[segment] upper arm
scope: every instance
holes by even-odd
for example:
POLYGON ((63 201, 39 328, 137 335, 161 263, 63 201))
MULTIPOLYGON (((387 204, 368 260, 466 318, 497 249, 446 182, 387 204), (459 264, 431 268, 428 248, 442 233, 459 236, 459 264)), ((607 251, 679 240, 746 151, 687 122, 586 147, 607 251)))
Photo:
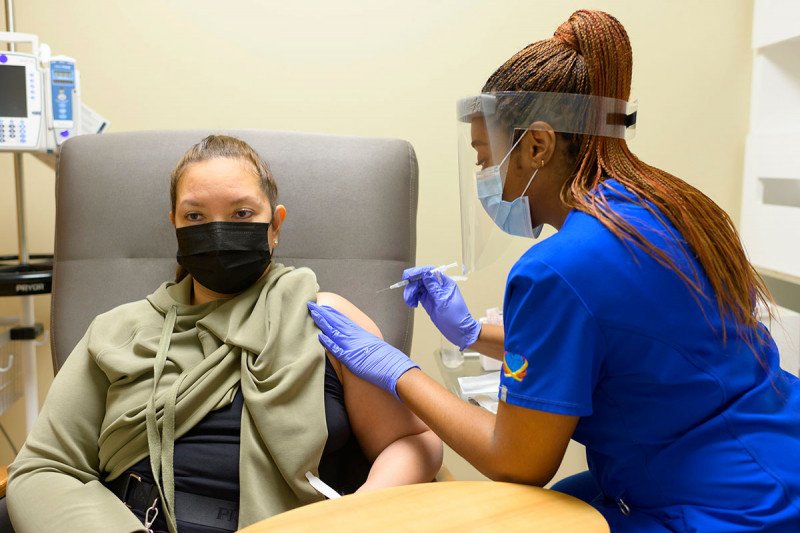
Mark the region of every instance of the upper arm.
POLYGON ((592 311, 584 301, 585 291, 581 293, 557 272, 547 265, 530 262, 523 271, 510 276, 504 304, 505 338, 505 352, 500 394, 502 400, 518 406, 569 416, 589 416, 593 411, 592 396, 600 377, 607 350, 604 334, 592 311))
POLYGON ((581 417, 590 415, 593 409, 592 398, 606 353, 605 338, 601 327, 579 291, 557 271, 545 264, 532 261, 510 276, 504 303, 505 335, 505 353, 501 377, 500 398, 494 436, 501 470, 511 476, 522 476, 518 481, 543 484, 550 480, 560 464, 564 453, 581 417), (516 462, 506 462, 506 451, 516 462))
POLYGON ((579 420, 577 416, 560 415, 499 402, 494 431, 497 474, 496 480, 507 481, 543 486, 552 479, 560 465, 567 447, 579 420))
MULTIPOLYGON (((368 458, 372 461, 389 445, 395 441, 406 436, 418 434, 427 431, 428 427, 391 394, 357 377, 328 354, 337 369, 343 385, 345 405, 353 432, 368 458)), ((365 314, 349 301, 337 294, 320 292, 317 297, 317 303, 335 308, 347 316, 357 324, 382 339, 380 331, 375 323, 365 314)))

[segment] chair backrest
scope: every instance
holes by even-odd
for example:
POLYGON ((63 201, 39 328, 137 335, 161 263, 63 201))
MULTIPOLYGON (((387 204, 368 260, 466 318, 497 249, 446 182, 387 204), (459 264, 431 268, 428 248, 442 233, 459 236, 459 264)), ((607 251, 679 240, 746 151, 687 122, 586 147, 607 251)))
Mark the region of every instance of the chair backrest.
MULTIPOLYGON (((374 319, 388 342, 409 352, 413 325, 412 314, 395 291, 376 292, 395 281, 415 261, 418 164, 412 146, 403 140, 255 130, 224 131, 249 143, 269 162, 278 184, 279 201, 288 211, 274 259, 285 264, 309 267, 316 272, 321 290, 342 294, 374 319)), ((58 370, 95 316, 125 302, 142 299, 164 281, 174 278, 177 243, 169 218, 169 174, 185 150, 213 131, 155 131, 81 136, 64 143, 57 170, 56 197, 56 232, 51 322, 51 338, 54 369, 58 370)))

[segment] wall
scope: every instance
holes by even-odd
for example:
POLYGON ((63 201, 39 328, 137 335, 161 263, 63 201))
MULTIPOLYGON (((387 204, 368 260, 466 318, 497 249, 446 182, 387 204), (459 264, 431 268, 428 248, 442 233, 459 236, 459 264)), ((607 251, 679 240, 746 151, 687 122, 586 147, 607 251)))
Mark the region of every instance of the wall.
MULTIPOLYGON (((485 80, 505 59, 530 42, 548 37, 575 9, 586 7, 603 9, 617 16, 628 30, 634 51, 634 95, 640 102, 637 136, 629 145, 644 160, 668 170, 700 188, 737 219, 740 200, 743 148, 749 110, 751 0, 593 1, 530 0, 495 2, 471 0, 336 1, 194 0, 147 1, 85 0, 78 2, 16 1, 17 31, 35 33, 57 53, 76 57, 81 72, 84 101, 111 120, 110 131, 188 128, 260 128, 406 138, 416 147, 420 168, 418 262, 443 264, 460 258, 455 109, 456 98, 478 92, 485 80)), ((53 172, 26 155, 26 187, 30 249, 36 252, 52 251, 54 215, 53 172)), ((506 272, 525 247, 516 245, 490 269, 476 274, 463 287, 474 313, 500 304, 506 272)), ((10 155, 0 157, 0 253, 16 253, 14 190, 10 155)), ((437 377, 432 354, 440 339, 422 311, 417 314, 413 351, 425 370, 437 377)), ((18 444, 24 439, 21 401, 0 419, 18 444)), ((451 454, 445 459, 458 478, 481 478, 472 468, 451 454)), ((47 350, 40 351, 42 395, 51 372, 47 350)), ((561 474, 581 468, 579 448, 572 450, 561 474)), ((18 303, 9 297, 0 302, 0 316, 17 313, 18 303)), ((49 321, 48 297, 38 297, 37 319, 49 321)), ((11 460, 12 452, 0 438, 0 463, 11 460)))

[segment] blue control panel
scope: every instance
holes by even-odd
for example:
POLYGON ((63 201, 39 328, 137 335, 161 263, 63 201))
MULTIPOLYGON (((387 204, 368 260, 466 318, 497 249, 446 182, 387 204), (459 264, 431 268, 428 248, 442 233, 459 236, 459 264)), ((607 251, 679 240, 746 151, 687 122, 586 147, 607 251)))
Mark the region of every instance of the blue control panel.
MULTIPOLYGON (((75 63, 66 61, 52 61, 50 65, 50 72, 52 101, 53 119, 58 126, 59 122, 71 122, 74 120, 73 111, 73 97, 76 87, 76 80, 75 63)), ((72 126, 72 124, 59 124, 62 126, 72 126)))

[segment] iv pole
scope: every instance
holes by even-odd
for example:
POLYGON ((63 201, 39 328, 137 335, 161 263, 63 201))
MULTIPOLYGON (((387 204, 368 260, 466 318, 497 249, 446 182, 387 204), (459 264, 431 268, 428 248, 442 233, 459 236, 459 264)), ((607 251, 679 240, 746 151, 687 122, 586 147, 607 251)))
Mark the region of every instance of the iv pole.
MULTIPOLYGON (((31 431, 38 415, 38 397, 37 360, 34 340, 20 341, 22 351, 21 358, 24 365, 25 390, 26 435, 31 431)), ((18 258, 20 265, 27 265, 30 260, 27 244, 27 236, 25 226, 25 212, 23 172, 23 160, 22 153, 16 151, 13 155, 16 195, 18 246, 18 258)), ((22 314, 19 326, 34 328, 35 324, 33 296, 21 296, 22 304, 22 314)), ((6 0, 5 5, 6 31, 15 32, 15 26, 13 0, 6 0)), ((9 51, 15 51, 17 46, 13 43, 9 43, 9 51)))

